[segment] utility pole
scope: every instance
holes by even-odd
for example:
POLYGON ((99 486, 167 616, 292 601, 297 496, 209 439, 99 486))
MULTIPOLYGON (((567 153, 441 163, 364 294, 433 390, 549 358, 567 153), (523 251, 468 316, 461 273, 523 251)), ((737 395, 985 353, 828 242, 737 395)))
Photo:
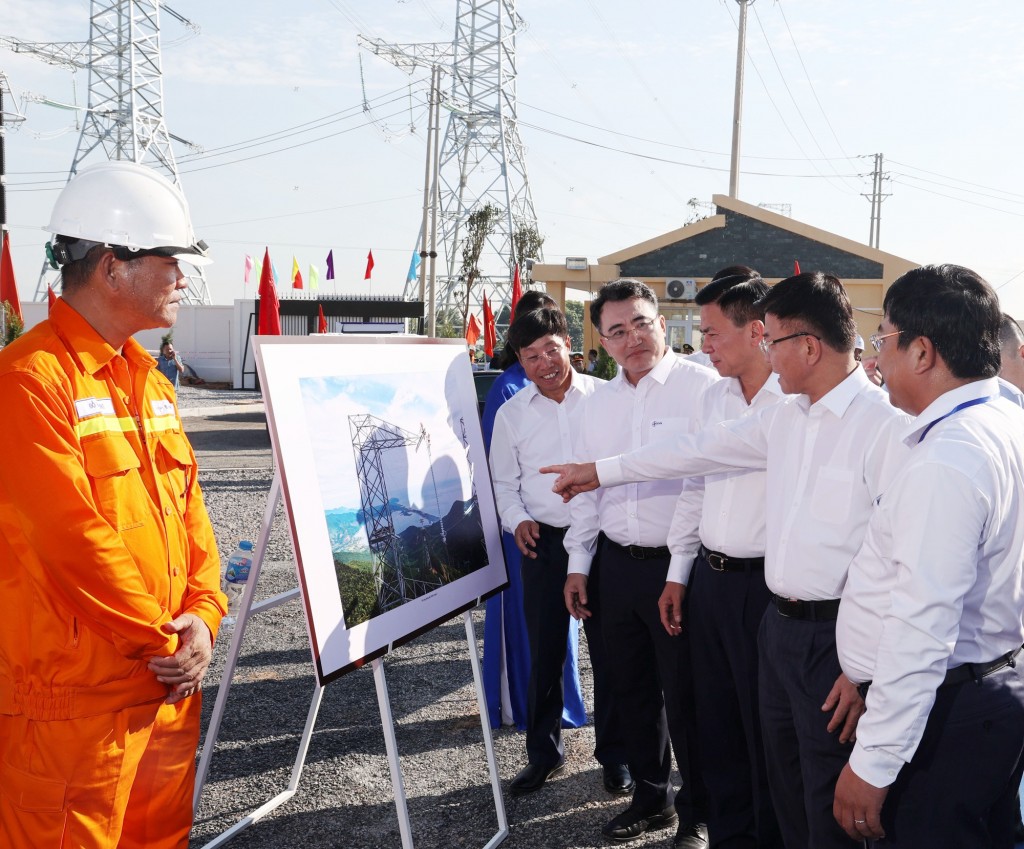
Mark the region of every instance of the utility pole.
POLYGON ((870 195, 862 194, 864 197, 868 198, 871 204, 871 210, 869 240, 869 245, 875 249, 879 249, 880 237, 881 205, 883 200, 892 193, 882 193, 882 183, 885 178, 883 171, 883 154, 877 153, 873 155, 874 161, 874 168, 872 176, 872 191, 870 195))
POLYGON ((744 81, 745 49, 747 17, 747 7, 755 0, 737 0, 740 7, 738 34, 737 61, 735 84, 733 125, 729 196, 734 199, 738 199, 742 114, 743 85, 744 81))

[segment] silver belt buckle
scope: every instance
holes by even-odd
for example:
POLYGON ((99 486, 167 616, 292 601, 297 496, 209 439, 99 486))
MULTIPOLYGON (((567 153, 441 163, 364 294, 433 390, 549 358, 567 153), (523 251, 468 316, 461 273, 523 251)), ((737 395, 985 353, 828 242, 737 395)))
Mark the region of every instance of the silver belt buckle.
POLYGON ((724 571, 724 565, 727 559, 724 555, 716 552, 707 551, 707 560, 712 569, 720 572, 724 571))

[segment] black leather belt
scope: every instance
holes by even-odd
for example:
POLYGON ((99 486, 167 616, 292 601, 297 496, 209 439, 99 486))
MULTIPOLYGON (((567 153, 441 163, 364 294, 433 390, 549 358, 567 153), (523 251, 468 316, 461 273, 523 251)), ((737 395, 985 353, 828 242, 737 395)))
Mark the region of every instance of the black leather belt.
POLYGON ((671 554, 668 546, 654 547, 648 547, 636 545, 632 545, 624 546, 617 543, 602 534, 605 541, 613 548, 626 554, 634 559, 641 560, 670 558, 671 554))
POLYGON ((984 678, 1006 667, 1015 667, 1017 658, 1022 650, 1020 647, 1001 656, 995 660, 987 663, 967 663, 948 669, 941 686, 949 686, 972 680, 978 683, 984 678))
POLYGON ((732 557, 719 552, 713 551, 701 545, 700 553, 708 563, 712 570, 720 572, 741 572, 760 571, 764 569, 765 557, 745 558, 732 557))
POLYGON ((569 528, 565 527, 552 526, 542 522, 538 522, 539 527, 544 532, 559 536, 564 536, 569 528))
POLYGON ((778 612, 784 617, 810 621, 835 621, 837 617, 840 603, 840 599, 818 600, 802 600, 787 598, 773 594, 773 601, 778 612))
MULTIPOLYGON (((1015 668, 1018 656, 1024 649, 1024 646, 1009 652, 990 662, 977 664, 967 663, 948 669, 939 687, 946 687, 972 681, 979 683, 986 677, 1006 667, 1015 668)), ((861 695, 865 699, 872 682, 870 681, 857 685, 861 695)))

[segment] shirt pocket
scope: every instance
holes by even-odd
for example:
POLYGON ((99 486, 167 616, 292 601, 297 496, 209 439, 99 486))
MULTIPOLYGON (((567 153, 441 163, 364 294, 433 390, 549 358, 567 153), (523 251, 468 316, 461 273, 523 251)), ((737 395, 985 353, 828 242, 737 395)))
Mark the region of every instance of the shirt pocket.
POLYGON ((82 443, 85 470, 90 481, 98 512, 114 527, 120 531, 139 527, 144 524, 148 499, 138 471, 141 464, 137 455, 126 439, 119 435, 103 435, 82 443))
POLYGON ((166 492, 171 495, 179 513, 184 513, 187 505, 188 490, 193 466, 192 454, 186 437, 178 432, 168 431, 160 434, 155 449, 155 461, 157 474, 160 479, 159 484, 166 487, 166 492))
POLYGON ((819 469, 812 496, 810 507, 811 516, 816 520, 831 524, 845 523, 849 518, 853 497, 855 476, 852 470, 843 468, 826 466, 819 469))

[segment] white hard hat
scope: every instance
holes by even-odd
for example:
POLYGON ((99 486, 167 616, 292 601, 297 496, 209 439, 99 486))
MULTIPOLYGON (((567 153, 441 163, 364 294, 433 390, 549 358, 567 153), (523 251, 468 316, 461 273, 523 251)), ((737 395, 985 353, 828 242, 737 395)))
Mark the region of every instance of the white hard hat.
POLYGON ((50 251, 59 265, 82 258, 96 243, 112 247, 121 259, 129 259, 142 252, 171 256, 198 266, 210 263, 205 243, 197 240, 193 232, 187 202, 180 189, 165 177, 148 167, 128 161, 108 161, 84 168, 70 179, 55 203, 47 230, 55 236, 50 251))
POLYGON ((860 334, 856 334, 854 348, 861 351, 865 350, 864 341, 860 334))

